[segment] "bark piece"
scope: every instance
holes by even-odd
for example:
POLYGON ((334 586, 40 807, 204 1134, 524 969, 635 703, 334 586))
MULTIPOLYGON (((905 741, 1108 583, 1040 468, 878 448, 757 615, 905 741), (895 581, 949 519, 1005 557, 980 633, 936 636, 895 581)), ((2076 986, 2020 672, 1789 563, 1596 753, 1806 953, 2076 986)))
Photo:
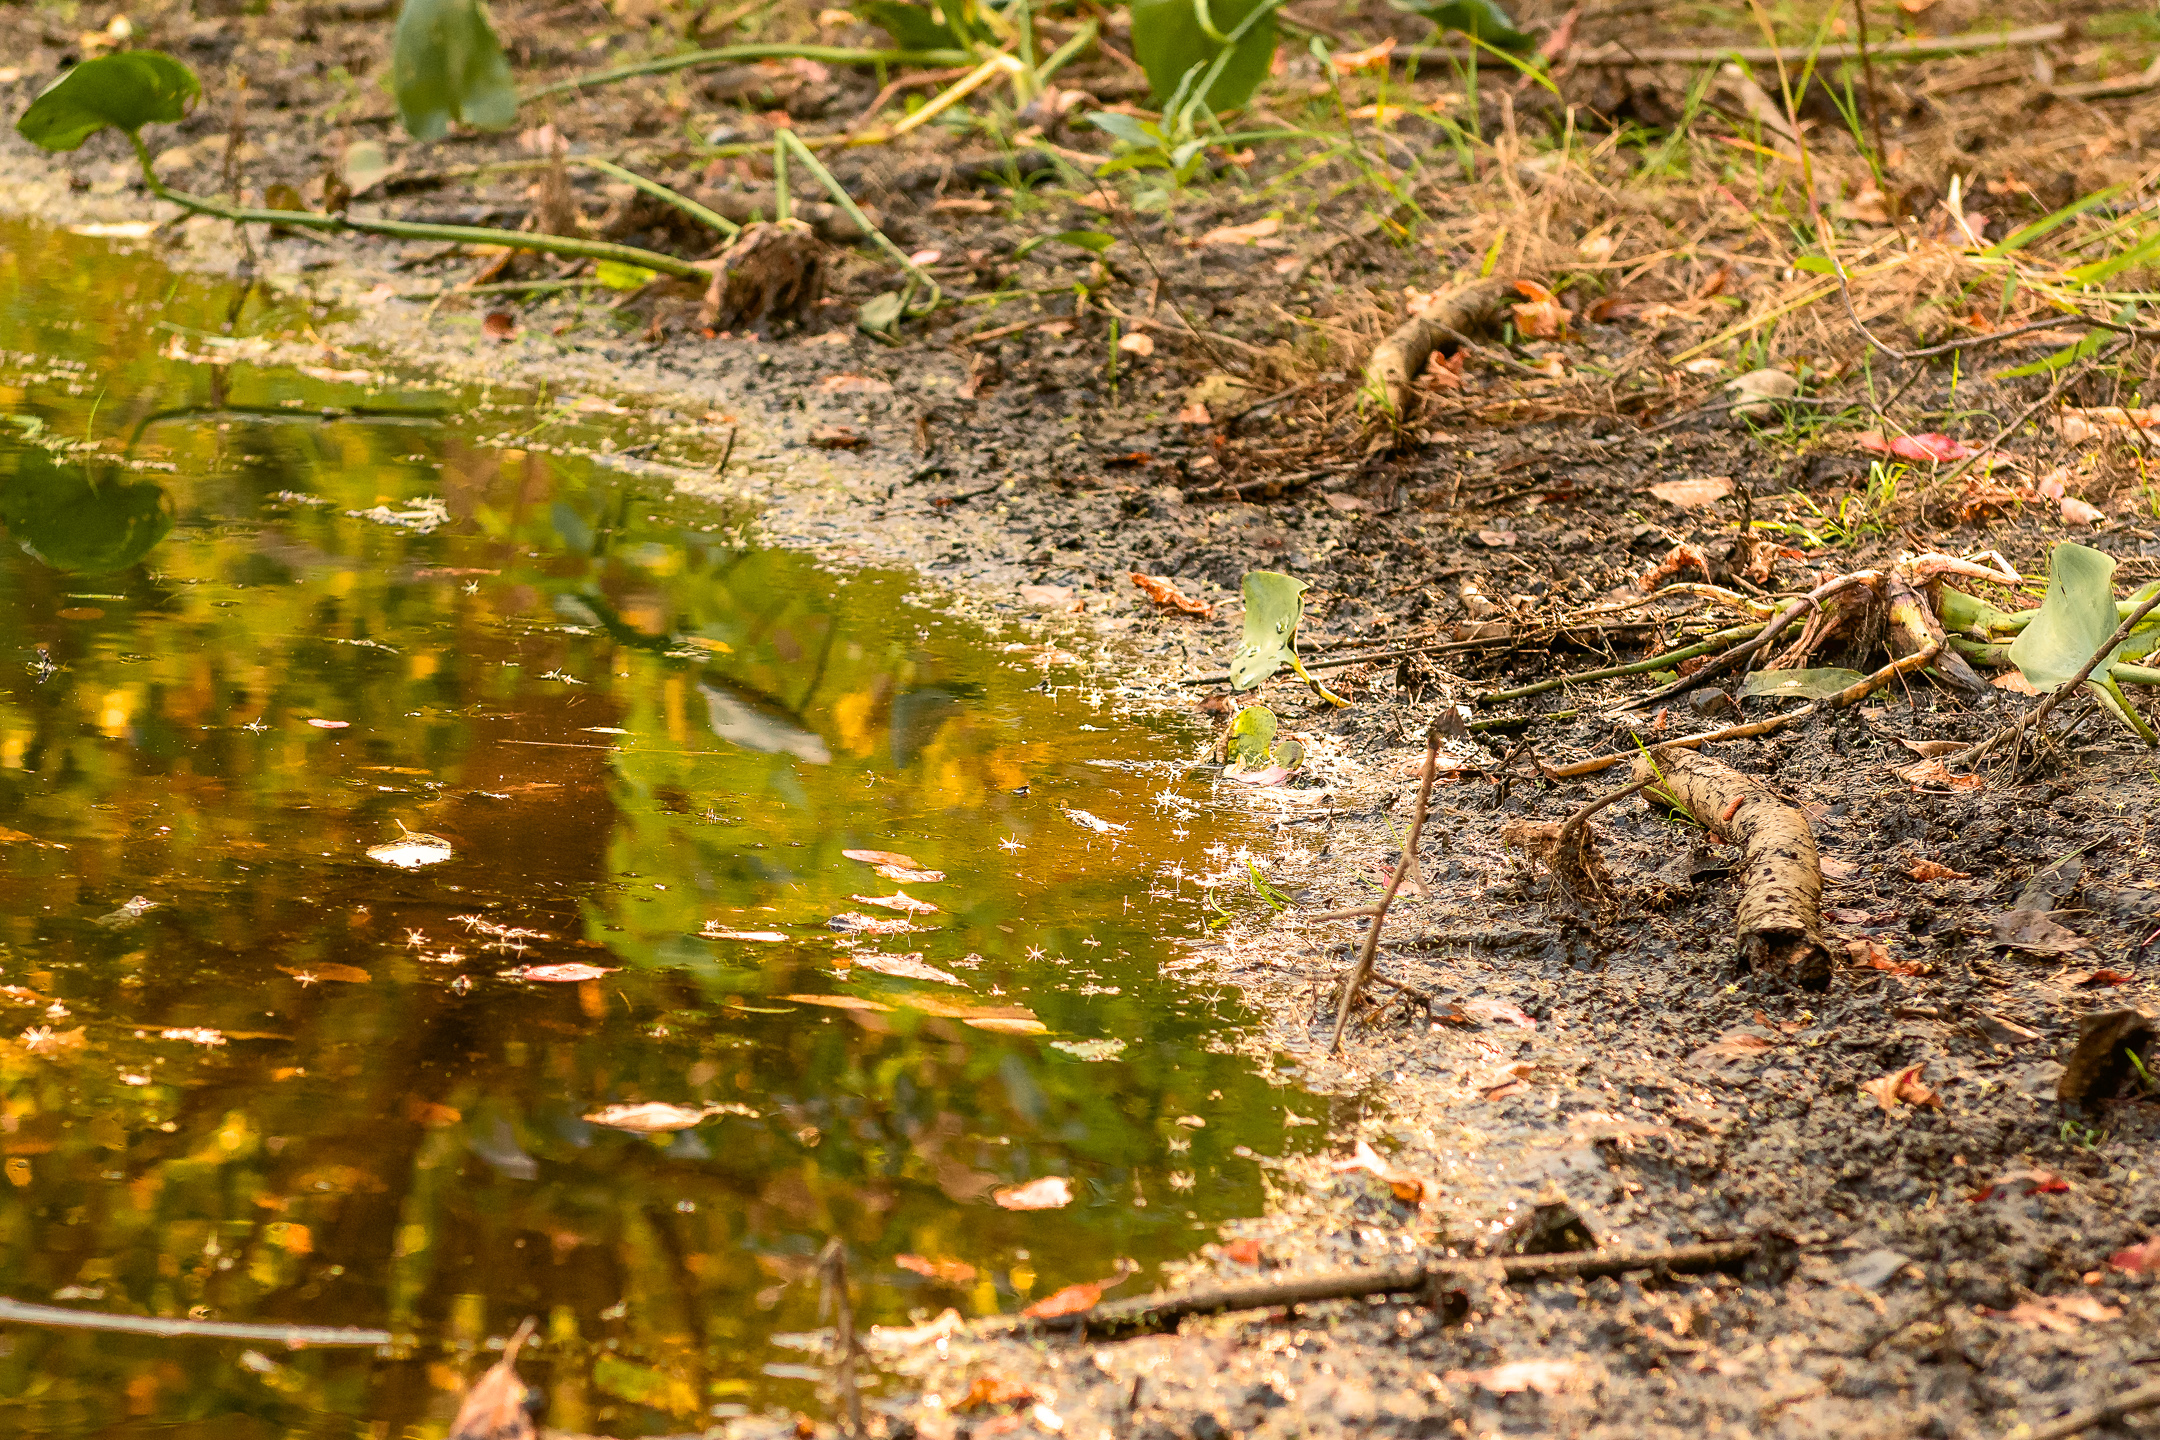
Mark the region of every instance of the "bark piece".
POLYGON ((1406 418, 1414 384, 1434 350, 1454 332, 1466 333, 1489 325, 1518 295, 1511 280, 1487 279, 1473 283, 1435 300, 1420 313, 1405 321, 1375 347, 1366 368, 1364 389, 1367 396, 1396 418, 1406 418))
POLYGON ((1668 750, 1636 759, 1634 777, 1649 782, 1646 793, 1675 805, 1707 828, 1742 846, 1744 853, 1742 892, 1736 915, 1738 954, 1748 968, 1804 990, 1826 990, 1831 976, 1831 956, 1820 938, 1821 872, 1812 835, 1803 812, 1777 798, 1757 781, 1715 760, 1688 751, 1668 750))
POLYGON ((2127 1008, 2085 1015, 2080 1021, 2080 1036, 2058 1081, 2058 1098, 2066 1103, 2093 1102, 2112 1098, 2133 1073, 2132 1056, 2149 1071, 2151 1066, 2145 1057, 2160 1049, 2160 1026, 2150 1014, 2138 1009, 2127 1008))
POLYGON ((699 318, 705 330, 767 330, 774 322, 799 320, 815 308, 824 293, 825 248, 808 227, 798 222, 753 224, 745 228, 720 256, 699 318))

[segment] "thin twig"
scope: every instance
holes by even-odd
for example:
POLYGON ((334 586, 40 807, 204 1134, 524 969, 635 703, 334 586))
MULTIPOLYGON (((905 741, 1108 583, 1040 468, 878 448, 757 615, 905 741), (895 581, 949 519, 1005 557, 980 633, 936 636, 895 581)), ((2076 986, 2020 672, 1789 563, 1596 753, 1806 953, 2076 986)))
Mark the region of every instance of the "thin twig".
POLYGON ((2064 697, 2079 690, 2097 667, 2160 603, 2160 593, 2142 603, 2126 617, 2072 678, 2044 698, 2038 706, 2014 723, 2001 727, 1987 739, 1948 758, 1946 763, 1973 764, 2007 741, 2021 738, 2026 731, 2038 729, 2064 697))
POLYGON ((387 1331, 356 1328, 234 1322, 114 1314, 0 1299, 0 1322, 36 1326, 156 1336, 162 1338, 210 1338, 286 1345, 290 1347, 374 1347, 392 1344, 394 1337, 387 1331))
POLYGON ((1388 911, 1401 886, 1416 864, 1418 846, 1436 774, 1437 758, 1442 739, 1441 727, 1437 722, 1428 729, 1428 746, 1420 777, 1420 786, 1414 814, 1400 859, 1381 898, 1376 905, 1358 961, 1345 979, 1329 1053, 1338 1053, 1353 1005, 1372 967, 1388 911))
POLYGON ((1937 486, 1950 484, 1992 457, 2003 441, 2013 435, 2042 410, 2056 402, 2072 383, 2088 370, 2104 364, 2134 342, 2127 337, 2079 365, 2067 369, 2045 393, 2009 421, 2000 426, 1994 436, 1978 451, 1934 482, 1937 486))
POLYGON ((2030 1440, 2066 1440, 2087 1430, 2160 1407, 2160 1381, 2155 1381, 2125 1392, 2099 1405, 2076 1411, 2030 1432, 2030 1440))
POLYGON ((1603 809, 1642 790, 1657 780, 1658 776, 1652 775, 1595 799, 1580 808, 1563 823, 1557 837, 1559 853, 1565 856, 1591 816, 1603 809))

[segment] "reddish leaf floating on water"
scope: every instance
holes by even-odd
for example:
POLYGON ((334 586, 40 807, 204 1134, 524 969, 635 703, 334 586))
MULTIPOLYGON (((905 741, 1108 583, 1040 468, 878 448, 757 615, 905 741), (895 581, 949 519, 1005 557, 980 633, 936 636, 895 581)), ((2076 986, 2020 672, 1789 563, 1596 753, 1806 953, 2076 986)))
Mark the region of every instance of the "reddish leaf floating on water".
POLYGON ((1396 1198, 1406 1203, 1417 1204, 1425 1198, 1427 1188, 1424 1181, 1393 1166, 1362 1138, 1357 1141, 1352 1157, 1331 1162, 1330 1169, 1336 1173, 1368 1173, 1385 1183, 1396 1198))
POLYGON ((1893 455, 1910 460, 1942 463, 1966 459, 1981 454, 1979 450, 1953 437, 1937 432, 1886 438, 1881 432, 1869 431, 1856 436, 1857 442, 1863 449, 1893 455))
POLYGON ((1037 1397, 1037 1393, 1025 1383, 1001 1376, 985 1375, 977 1378, 971 1385, 967 1393, 951 1407, 956 1413, 991 1407, 1032 1403, 1037 1397))
POLYGON ((506 978, 558 983, 589 981, 615 972, 621 967, 603 967, 581 962, 566 962, 535 966, 505 972, 506 978))
POLYGON ((1229 1242, 1223 1246, 1223 1253, 1226 1259, 1234 1263, 1248 1265, 1256 1265, 1260 1263, 1262 1252, 1262 1245, 1259 1240, 1248 1238, 1229 1242))
POLYGON ((1129 574, 1130 582, 1156 604, 1206 618, 1214 618, 1214 606, 1186 596, 1169 577, 1151 576, 1135 571, 1129 574))
POLYGON ((1003 1188, 993 1192, 993 1201, 1001 1208, 1018 1211, 1026 1211, 1062 1208, 1072 1202, 1070 1183, 1065 1177, 1052 1175, 1040 1178, 1022 1185, 1003 1188))
POLYGON ((842 852, 843 857, 876 866, 891 866, 910 869, 918 868, 918 862, 909 856, 898 852, 870 849, 847 849, 842 852))
POLYGON ((1542 1394, 1554 1394, 1572 1388, 1584 1372, 1579 1362, 1560 1360, 1530 1360, 1513 1362, 1477 1371, 1452 1370, 1444 1377, 1448 1383, 1472 1385, 1495 1394, 1511 1394, 1532 1391, 1542 1394))
POLYGON ((487 1370, 466 1394, 451 1428, 449 1440, 535 1440, 536 1433, 527 1402, 530 1392, 515 1371, 515 1361, 519 1350, 535 1329, 535 1320, 527 1318, 506 1345, 502 1359, 487 1370))
POLYGON ((1101 1284, 1081 1283, 1067 1286, 1024 1309, 1021 1313, 1028 1318, 1049 1319, 1078 1314, 1091 1309, 1100 1301, 1103 1293, 1101 1284))
POLYGON ((2148 1275, 2160 1274, 2160 1233, 2156 1233, 2144 1242, 2124 1248, 2108 1257, 2108 1266, 2124 1273, 2148 1275))
POLYGON ((1997 1197, 2021 1197, 2039 1193, 2066 1193, 2072 1188, 2068 1181, 2053 1171, 2042 1169, 2028 1169, 2003 1173, 1968 1198, 1974 1203, 1981 1203, 1997 1197))
POLYGON ((310 717, 306 723, 313 727, 323 729, 338 729, 349 728, 351 722, 347 721, 310 717))
POLYGON ((1927 967, 1922 963, 1894 961, 1882 943, 1869 939, 1857 939, 1847 943, 1846 948, 1849 957, 1855 965, 1907 977, 1927 974, 1927 967))
POLYGON ((1939 862, 1923 859, 1913 863, 1908 872, 1915 881, 1928 882, 1939 880, 1971 878, 1969 872, 1959 872, 1939 862))
POLYGON ((516 315, 506 310, 495 310, 487 313, 483 318, 482 327, 484 333, 488 338, 498 341, 507 341, 515 337, 519 329, 516 315))
POLYGON ((1860 1090, 1874 1098, 1884 1112, 1894 1111, 1900 1103, 1915 1106, 1941 1108, 1940 1096, 1920 1078, 1926 1067, 1924 1060, 1861 1084, 1860 1090))
POLYGON ((900 1254, 895 1257, 895 1264, 900 1268, 947 1285, 964 1286, 974 1283, 978 1272, 973 1265, 954 1259, 934 1259, 912 1254, 900 1254))

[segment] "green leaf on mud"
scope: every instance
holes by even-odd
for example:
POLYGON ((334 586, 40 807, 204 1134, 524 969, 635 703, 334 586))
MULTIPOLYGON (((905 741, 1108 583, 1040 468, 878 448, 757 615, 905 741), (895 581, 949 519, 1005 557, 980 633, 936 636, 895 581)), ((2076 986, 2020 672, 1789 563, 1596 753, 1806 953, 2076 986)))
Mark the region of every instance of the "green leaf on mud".
POLYGON ((1272 711, 1262 705, 1246 706, 1238 712, 1231 725, 1226 749, 1229 759, 1234 763, 1255 767, 1266 764, 1277 727, 1277 721, 1272 711))
POLYGON ((1517 29, 1508 15, 1492 0, 1450 0, 1446 3, 1432 3, 1428 0, 1394 0, 1397 8, 1425 16, 1440 28, 1460 32, 1501 50, 1525 50, 1535 43, 1532 37, 1517 29))
POLYGON ((939 12, 928 7, 907 3, 903 0, 858 0, 852 8, 866 20, 884 30, 899 48, 907 50, 928 50, 960 48, 961 42, 939 12))
POLYGON ((186 64, 155 49, 123 52, 86 61, 65 72, 33 100, 15 125, 20 136, 49 151, 72 151, 107 125, 132 135, 148 123, 172 123, 184 119, 201 93, 198 79, 186 64))
POLYGON ((484 6, 477 0, 405 0, 393 38, 392 81, 402 125, 416 139, 429 142, 445 135, 453 119, 480 129, 503 129, 515 122, 519 99, 511 71, 484 6))
MULTIPOLYGON (((1137 0, 1129 6, 1133 50, 1147 75, 1156 103, 1165 106, 1194 69, 1212 64, 1224 49, 1226 37, 1268 0, 1137 0)), ((1246 31, 1202 100, 1208 110, 1217 112, 1241 107, 1267 75, 1277 42, 1277 25, 1271 12, 1246 31)))
POLYGON ((1740 689, 1743 697, 1770 696, 1821 699, 1836 695, 1867 678, 1860 671, 1843 668, 1830 667, 1796 670, 1758 671, 1749 674, 1740 689))
POLYGON ((1278 572, 1248 571, 1242 580, 1245 614, 1242 641, 1229 666, 1232 690, 1256 689, 1287 663, 1320 696, 1338 707, 1346 707, 1348 702, 1333 694, 1307 673, 1295 652, 1295 632, 1302 615, 1302 595, 1309 587, 1307 583, 1278 572))
POLYGON ((883 338, 893 337, 904 314, 906 299, 905 293, 895 291, 880 294, 865 302, 858 308, 857 321, 858 328, 869 334, 883 338))
MULTIPOLYGON (((2072 680, 2121 623, 2111 586, 2116 560, 2101 551, 2066 541, 2054 549, 2047 592, 2039 611, 2006 653, 2038 693, 2051 693, 2072 680)), ((2109 669, 2125 647, 2121 646, 2095 666, 2086 683, 2100 703, 2150 745, 2156 738, 2123 696, 2109 669)))
POLYGON ((56 463, 45 451, 32 447, 12 447, 12 461, 0 483, 0 520, 23 551, 55 569, 72 573, 103 574, 128 569, 142 559, 172 528, 172 504, 161 487, 148 481, 128 481, 115 474, 95 481, 83 466, 56 463))

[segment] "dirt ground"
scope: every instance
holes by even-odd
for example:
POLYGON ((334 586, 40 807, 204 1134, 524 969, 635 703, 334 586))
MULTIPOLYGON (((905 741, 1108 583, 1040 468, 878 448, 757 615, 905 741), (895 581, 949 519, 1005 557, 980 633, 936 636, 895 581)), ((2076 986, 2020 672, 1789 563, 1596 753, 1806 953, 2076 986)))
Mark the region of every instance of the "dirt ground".
MULTIPOLYGON (((1907 776, 1914 741, 1979 740, 2035 702, 1911 674, 1851 707, 1708 751, 1804 811, 1822 859, 1828 989, 1792 989, 1734 960, 1739 852, 1635 797, 1591 822, 1615 893, 1585 905, 1501 837, 1509 821, 1561 821, 1628 772, 1549 778, 1574 761, 1796 707, 1716 680, 1639 711, 1620 708, 1664 677, 1625 676, 1479 706, 1489 691, 1660 654, 1773 598, 1912 552, 1992 552, 2032 577, 2067 538, 2115 557, 2119 594, 2160 576, 2159 512, 2138 427, 2059 423, 2068 410, 2140 403, 2150 344, 2017 378, 1998 372, 2061 349, 2058 331, 1903 362, 1867 345, 1793 233, 1816 207, 1841 216, 1857 309, 1890 348, 1980 339, 2047 315, 2068 267, 2139 239, 2160 91, 2092 92, 2144 70, 2160 30, 2104 7, 1942 3, 1875 15, 1930 35, 2065 20, 2083 28, 2048 43, 1882 67, 1883 176, 1815 90, 1798 94, 1807 154, 1701 66, 1564 64, 1556 94, 1484 71, 1466 177, 1444 126, 1337 123, 1343 141, 1301 173, 1299 146, 1257 141, 1158 209, 1127 177, 1117 198, 967 132, 842 153, 834 171, 960 300, 888 344, 853 329, 854 306, 894 284, 891 265, 847 248, 818 313, 768 336, 707 336, 657 294, 512 301, 443 292, 473 277, 543 279, 561 267, 409 245, 256 237, 265 283, 321 301, 320 351, 645 398, 661 462, 739 426, 740 453, 709 492, 764 500, 767 537, 915 565, 993 612, 1034 616, 1130 688, 1224 725, 1241 698, 1205 682, 1238 645, 1240 576, 1267 568, 1310 582, 1301 653, 1376 658, 1320 673, 1344 709, 1285 674, 1259 692, 1308 752, 1296 779, 1250 792, 1270 845, 1209 958, 1261 1020, 1245 1043, 1347 1100, 1336 1160, 1370 1144, 1389 1177, 1319 1159, 1276 1164, 1271 1209, 1194 1258, 1191 1279, 1255 1278, 1439 1252, 1506 1254, 1563 1204, 1597 1243, 1627 1250, 1772 1234, 1798 1243, 1791 1272, 1480 1285, 1440 1309, 1396 1297, 1235 1314, 1124 1342, 953 1338, 902 1353, 871 1417, 883 1434, 2011 1436, 2160 1376, 2160 1258, 2120 1259, 2160 1233, 2160 1101, 2134 1083, 2083 1104, 2057 1097, 2084 1016, 2160 1005, 2160 887, 2150 836, 2160 769, 2124 726, 2066 705, 2053 752, 1953 779, 1907 776), (1415 298, 1488 273, 1550 287, 1434 367, 1403 415, 1359 414, 1359 372, 1415 298), (1460 702, 1495 720, 1436 787, 1415 886, 1390 911, 1374 989, 1333 1058, 1334 993, 1365 922, 1311 918, 1373 901, 1400 855, 1428 727, 1460 702), (1799 377, 1812 408, 1740 419, 1721 387, 1762 367, 1799 377), (2000 443, 1994 467, 1871 451, 1867 430, 2000 443), (2030 244, 2012 277, 1984 252, 2053 210, 2113 185, 2117 197, 2030 244), (2001 939, 1997 916, 2036 909, 2066 929, 2038 952, 2001 939), (1647 597, 1644 575, 1691 546, 1707 586, 1647 597), (1215 615, 1165 612, 1128 580, 1166 576, 1215 615), (1081 228, 1114 237, 1102 256, 1041 238, 1081 228), (1681 504, 1648 490, 1673 480, 1721 481, 1681 504), (515 337, 489 339, 481 318, 500 306, 515 337), (1919 1066, 1903 1092, 1861 1087, 1919 1066)), ((171 182, 214 189, 244 74, 243 184, 308 186, 356 135, 384 140, 402 169, 372 202, 401 217, 516 225, 541 204, 531 169, 472 177, 455 168, 523 159, 514 135, 402 147, 375 88, 386 25, 373 9, 275 4, 245 16, 135 13, 136 36, 195 63, 212 93, 159 163, 171 182)), ((770 128, 839 129, 878 91, 867 73, 784 63, 592 91, 547 113, 574 146, 605 146, 728 212, 770 204, 770 128)), ((109 141, 55 160, 7 138, 0 202, 60 222, 156 213, 109 141)), ((634 26, 517 3, 497 15, 521 72, 542 78, 604 64, 644 43, 634 26)), ((72 56, 102 14, 46 6, 6 12, 11 111, 72 56)), ((571 195, 594 232, 698 256, 714 246, 585 174, 571 195)), ((1262 111, 1379 103, 1380 71, 1336 77, 1294 44, 1262 111)), ((1313 24, 1360 43, 1426 41, 1424 23, 1378 6, 1302 7, 1313 24)), ((1660 23, 1657 45, 1760 44, 1747 19, 1703 8, 1660 23)), ((1146 103, 1129 63, 1091 55, 1060 82, 1100 103, 1146 103)), ((221 225, 195 219, 166 234, 177 264, 243 264, 221 225)), ((1642 5, 1584 14, 1573 44, 1646 43, 1642 5)), ((1075 107, 1037 121, 1053 147, 1105 152, 1075 107)), ((1874 670, 1884 654, 1864 630, 1812 661, 1874 670)), ((1387 76, 1430 109, 1461 75, 1387 76)))

